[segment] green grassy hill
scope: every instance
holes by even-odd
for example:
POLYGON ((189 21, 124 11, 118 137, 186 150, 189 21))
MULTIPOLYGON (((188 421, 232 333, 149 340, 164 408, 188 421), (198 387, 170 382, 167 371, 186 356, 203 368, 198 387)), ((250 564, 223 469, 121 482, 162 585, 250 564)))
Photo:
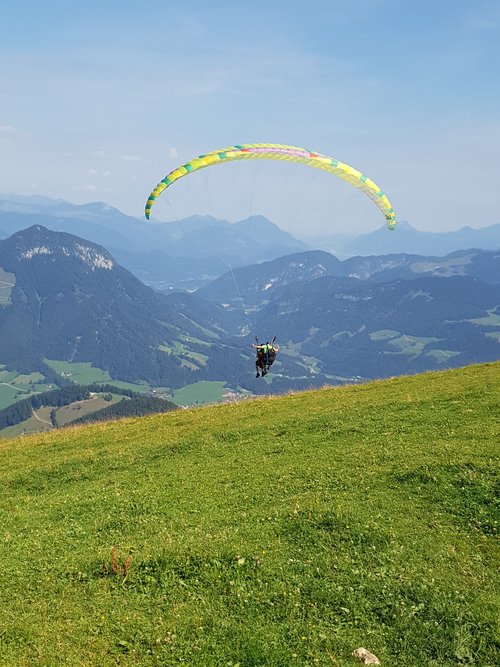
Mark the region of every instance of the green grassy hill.
POLYGON ((498 567, 500 363, 411 377, 115 422, 0 442, 0 665, 11 666, 173 665, 243 667, 360 665, 351 651, 363 645, 389 667, 495 666, 499 664, 498 620, 500 616, 498 567))

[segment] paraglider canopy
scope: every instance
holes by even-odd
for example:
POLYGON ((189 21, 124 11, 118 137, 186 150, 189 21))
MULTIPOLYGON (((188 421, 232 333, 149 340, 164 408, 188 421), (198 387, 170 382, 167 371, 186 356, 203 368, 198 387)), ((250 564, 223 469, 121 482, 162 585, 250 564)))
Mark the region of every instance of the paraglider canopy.
POLYGON ((261 159, 282 160, 305 164, 331 173, 348 182, 366 194, 377 206, 384 215, 389 229, 394 230, 396 223, 395 214, 389 199, 376 183, 363 173, 345 163, 323 154, 309 151, 303 148, 278 144, 244 144, 232 146, 201 155, 171 171, 152 191, 147 201, 145 209, 145 217, 149 219, 154 202, 163 191, 181 178, 194 171, 220 163, 238 160, 261 159))

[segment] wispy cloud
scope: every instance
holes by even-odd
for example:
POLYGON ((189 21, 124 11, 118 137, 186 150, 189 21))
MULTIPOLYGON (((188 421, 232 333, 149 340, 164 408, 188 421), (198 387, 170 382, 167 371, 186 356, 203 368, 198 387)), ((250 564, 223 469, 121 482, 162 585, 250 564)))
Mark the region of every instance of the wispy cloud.
POLYGON ((110 170, 103 170, 101 171, 94 168, 90 168, 88 171, 89 175, 97 177, 108 177, 112 174, 110 170))
POLYGON ((126 162, 132 162, 139 161, 143 158, 137 155, 125 154, 119 156, 119 159, 126 162))

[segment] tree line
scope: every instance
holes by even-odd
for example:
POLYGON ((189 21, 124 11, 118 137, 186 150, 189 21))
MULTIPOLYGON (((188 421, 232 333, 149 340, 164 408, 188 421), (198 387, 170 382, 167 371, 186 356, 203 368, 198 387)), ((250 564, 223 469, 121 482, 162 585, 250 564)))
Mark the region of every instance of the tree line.
POLYGON ((139 395, 127 400, 123 399, 119 402, 91 413, 69 423, 68 426, 100 421, 107 421, 120 418, 129 417, 134 417, 167 412, 177 409, 176 405, 166 400, 155 397, 139 395))
MULTIPOLYGON (((0 430, 4 428, 18 424, 30 418, 35 410, 40 408, 49 406, 55 408, 70 404, 76 401, 85 400, 90 398, 91 393, 104 392, 119 394, 127 397, 131 399, 138 396, 137 393, 128 389, 122 389, 110 384, 101 384, 96 383, 88 385, 68 385, 61 388, 46 391, 34 395, 10 405, 0 411, 0 430)), ((53 416, 51 412, 51 420, 54 426, 56 425, 55 412, 53 416)))

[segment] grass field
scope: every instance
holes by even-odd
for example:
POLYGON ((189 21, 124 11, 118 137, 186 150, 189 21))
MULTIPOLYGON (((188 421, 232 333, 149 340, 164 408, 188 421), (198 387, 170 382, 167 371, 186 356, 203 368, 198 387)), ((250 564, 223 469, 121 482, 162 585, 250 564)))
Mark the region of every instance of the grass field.
POLYGON ((451 350, 446 350, 434 349, 425 353, 426 356, 434 357, 438 363, 445 363, 451 358, 461 353, 451 350))
POLYGON ((35 372, 28 375, 21 375, 14 371, 6 371, 4 366, 0 366, 0 409, 4 408, 13 403, 17 400, 21 400, 32 394, 47 390, 49 386, 45 384, 34 384, 39 380, 43 379, 43 375, 35 372))
POLYGON ((396 338, 400 336, 400 332, 394 330, 387 329, 375 331, 369 334, 370 339, 375 341, 382 340, 388 340, 396 338))
POLYGON ((69 405, 59 407, 56 411, 56 416, 58 424, 61 426, 65 425, 75 420, 99 410, 110 406, 122 400, 122 395, 112 394, 112 401, 105 401, 102 394, 98 394, 87 400, 83 400, 77 401, 69 405))
POLYGON ((224 391, 225 383, 220 381, 202 381, 185 386, 175 391, 171 400, 178 405, 182 405, 191 406, 191 405, 216 403, 222 400, 224 391))
POLYGON ((194 343, 200 345, 204 347, 211 347, 212 345, 213 344, 193 336, 185 334, 180 334, 179 337, 182 340, 188 343, 194 343))
POLYGON ((497 307, 488 311, 488 316, 467 320, 477 325, 483 326, 500 327, 500 314, 497 307))
POLYGON ((85 385, 95 383, 108 383, 120 388, 129 389, 133 391, 145 391, 151 388, 146 382, 135 384, 112 379, 108 372, 99 368, 93 367, 89 362, 72 362, 44 359, 44 362, 59 374, 68 378, 72 383, 85 385))
POLYGON ((11 297, 12 290, 16 282, 14 274, 10 274, 0 267, 0 307, 2 306, 9 305, 11 302, 10 295, 11 297))
POLYGON ((428 343, 437 341, 437 338, 429 337, 420 337, 403 335, 403 336, 390 340, 388 344, 398 349, 401 354, 412 355, 417 355, 421 354, 423 350, 428 343))
MULTIPOLYGON (((204 366, 208 360, 208 356, 204 354, 197 352, 192 351, 181 342, 176 340, 173 345, 174 346, 158 345, 159 349, 168 354, 174 354, 178 356, 182 356, 183 355, 195 360, 199 366, 204 366)), ((194 365, 192 370, 197 370, 198 366, 194 365)), ((184 338, 189 342, 188 336, 184 338)), ((181 362, 183 361, 181 358, 181 362)))
POLYGON ((149 666, 172 665, 241 667, 352 666, 361 664, 350 654, 361 645, 378 655, 383 667, 496 667, 499 663, 499 617, 498 472, 500 363, 213 407, 72 429, 0 443, 0 660, 1 667, 56 666, 149 666))
MULTIPOLYGON (((8 382, 3 383, 0 376, 0 410, 8 406, 15 402, 18 391, 15 387, 7 383, 8 382)), ((28 396, 28 394, 25 395, 28 396)))

